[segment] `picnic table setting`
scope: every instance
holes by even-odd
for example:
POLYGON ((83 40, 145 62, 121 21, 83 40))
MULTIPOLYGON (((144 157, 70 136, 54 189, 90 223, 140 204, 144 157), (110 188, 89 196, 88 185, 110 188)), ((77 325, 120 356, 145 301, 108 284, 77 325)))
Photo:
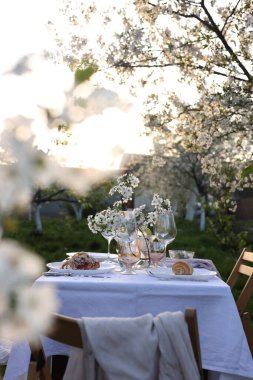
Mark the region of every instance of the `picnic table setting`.
MULTIPOLYGON (((109 318, 134 318, 149 315, 154 317, 162 313, 183 311, 190 307, 197 311, 202 366, 208 375, 208 379, 225 380, 253 379, 253 366, 252 355, 244 331, 239 313, 229 285, 223 281, 212 260, 196 258, 195 252, 182 249, 172 250, 166 248, 176 238, 177 229, 173 211, 169 200, 165 200, 155 194, 152 202, 155 211, 144 215, 144 207, 132 210, 118 210, 118 200, 116 209, 110 208, 88 218, 90 229, 95 233, 101 233, 108 242, 108 253, 79 251, 75 252, 68 252, 62 261, 47 263, 47 271, 43 272, 36 280, 33 287, 38 288, 49 285, 55 288, 59 303, 58 314, 73 318, 88 318, 88 324, 90 319, 109 318), (116 253, 110 252, 110 244, 113 238, 116 242, 116 253), (152 233, 151 235, 148 223, 152 224, 152 233)), ((15 344, 10 353, 4 380, 26 379, 31 353, 30 346, 25 342, 15 344)), ((46 337, 42 337, 43 349, 46 356, 63 355, 69 357, 66 375, 73 378, 73 368, 79 368, 81 359, 69 345, 63 344, 46 337)), ((132 186, 138 182, 134 176, 124 175, 118 179, 117 192, 127 180, 132 186)), ((105 357, 98 351, 102 348, 98 345, 96 355, 105 357)), ((79 380, 80 372, 77 371, 76 380, 79 380)))
POLYGON ((253 65, 253 1, 248 0, 102 1, 97 0, 21 1, 1 1, 0 134, 0 380, 253 380, 253 65))
MULTIPOLYGON (((203 368, 209 370, 209 377, 215 379, 237 379, 252 378, 253 368, 252 358, 242 326, 240 318, 229 286, 221 280, 211 261, 196 259, 196 268, 193 259, 186 259, 179 261, 166 259, 163 267, 150 267, 142 269, 134 269, 136 274, 122 274, 122 268, 116 261, 115 255, 112 255, 112 264, 106 262, 107 254, 102 254, 89 252, 84 255, 100 263, 100 268, 84 270, 60 268, 65 263, 48 263, 49 270, 36 280, 34 286, 53 285, 56 289, 60 304, 59 313, 73 318, 88 317, 133 317, 148 314, 156 315, 162 312, 183 310, 190 305, 197 310, 203 368), (187 260, 191 261, 193 271, 192 275, 186 274, 176 274, 171 270, 175 263, 188 263, 187 260), (236 360, 239 356, 241 361, 236 360)), ((7 380, 21 377, 26 372, 30 357, 30 347, 24 343, 16 346, 10 356, 4 379, 7 380)), ((71 348, 47 338, 43 338, 43 346, 47 356, 58 355, 71 355, 71 348)), ((70 257, 80 256, 79 252, 70 257)))

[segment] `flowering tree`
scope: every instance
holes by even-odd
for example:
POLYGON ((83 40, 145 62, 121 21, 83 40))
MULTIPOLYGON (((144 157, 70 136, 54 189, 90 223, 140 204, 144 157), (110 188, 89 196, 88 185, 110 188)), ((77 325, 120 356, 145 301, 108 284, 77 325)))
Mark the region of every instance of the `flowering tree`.
POLYGON ((65 204, 69 204, 72 208, 75 215, 76 220, 81 221, 84 208, 84 204, 86 203, 86 194, 83 196, 79 194, 75 194, 70 192, 65 188, 59 188, 52 186, 49 188, 43 189, 38 187, 34 192, 31 202, 32 203, 31 207, 31 211, 30 220, 33 214, 35 225, 35 234, 42 234, 43 229, 41 217, 41 208, 45 205, 51 204, 55 202, 65 204))
MULTIPOLYGON (((147 93, 154 92, 154 84, 159 86, 158 106, 162 104, 161 97, 162 89, 168 89, 173 76, 177 76, 180 81, 195 85, 197 97, 186 100, 174 95, 169 91, 165 92, 169 109, 156 107, 152 114, 162 115, 164 120, 162 124, 149 123, 148 127, 153 129, 156 135, 167 135, 166 144, 157 144, 157 155, 162 155, 173 146, 174 137, 181 137, 180 145, 184 151, 192 151, 200 162, 202 174, 209 180, 209 187, 219 199, 229 203, 235 190, 239 190, 252 185, 252 173, 242 178, 241 172, 252 160, 252 53, 252 18, 253 6, 250 0, 223 1, 222 6, 218 0, 184 0, 160 1, 137 0, 133 2, 126 1, 122 4, 115 3, 110 9, 107 5, 99 15, 100 9, 98 5, 87 4, 86 22, 91 24, 96 16, 103 25, 103 34, 96 36, 98 44, 90 50, 99 67, 107 70, 108 75, 116 79, 116 72, 121 80, 132 86, 138 95, 143 88, 147 93), (117 31, 112 32, 114 23, 117 23, 117 31)), ((84 57, 80 48, 77 57, 75 45, 82 43, 88 45, 84 30, 78 34, 78 26, 82 26, 83 14, 76 12, 73 0, 67 13, 75 27, 67 52, 72 57, 71 61, 80 62, 84 57)))

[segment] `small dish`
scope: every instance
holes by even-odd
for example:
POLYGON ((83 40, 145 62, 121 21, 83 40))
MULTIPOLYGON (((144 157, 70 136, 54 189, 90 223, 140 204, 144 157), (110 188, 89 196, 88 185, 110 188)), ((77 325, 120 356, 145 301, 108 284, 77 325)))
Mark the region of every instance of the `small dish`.
POLYGON ((191 251, 181 250, 169 250, 169 257, 172 259, 192 259, 194 256, 195 252, 191 251))
POLYGON ((115 267, 116 267, 115 264, 105 263, 106 262, 101 262, 100 267, 96 269, 87 270, 83 270, 67 268, 62 269, 61 267, 63 262, 54 262, 46 264, 48 265, 46 266, 52 271, 64 274, 84 275, 91 275, 102 274, 112 272, 115 267))
POLYGON ((191 275, 175 275, 172 270, 172 268, 150 268, 145 271, 150 275, 150 276, 155 277, 161 280, 174 280, 195 281, 208 281, 213 278, 217 275, 217 272, 208 270, 203 268, 194 268, 193 270, 193 274, 191 275))

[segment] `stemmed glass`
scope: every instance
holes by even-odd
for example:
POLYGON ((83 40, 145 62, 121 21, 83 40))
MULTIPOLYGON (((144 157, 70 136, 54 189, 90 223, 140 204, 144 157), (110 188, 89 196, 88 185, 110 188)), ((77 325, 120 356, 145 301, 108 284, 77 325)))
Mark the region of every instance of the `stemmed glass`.
POLYGON ((133 265, 137 263, 140 259, 140 254, 139 250, 135 241, 137 237, 137 231, 136 220, 133 211, 122 211, 119 215, 116 224, 116 235, 115 239, 119 246, 119 250, 118 257, 120 264, 124 265, 125 270, 120 273, 125 274, 136 274, 132 269, 133 265))
POLYGON ((166 257, 166 253, 167 245, 170 243, 175 239, 177 232, 177 230, 173 212, 170 210, 166 211, 164 211, 158 214, 157 217, 156 221, 154 225, 154 231, 156 238, 160 241, 164 243, 164 249, 165 255, 166 257))
POLYGON ((133 266, 140 260, 141 255, 140 251, 138 247, 138 244, 136 240, 129 242, 123 242, 119 243, 118 261, 119 261, 121 267, 123 267, 120 273, 123 274, 132 275, 137 273, 133 270, 133 266))
POLYGON ((150 256, 151 262, 153 267, 159 267, 159 263, 166 255, 165 249, 165 245, 163 241, 161 239, 160 241, 155 239, 156 240, 153 240, 151 245, 150 256))
POLYGON ((119 215, 116 224, 116 237, 119 242, 129 243, 135 240, 137 236, 137 231, 136 220, 133 212, 131 211, 121 211, 119 215))
POLYGON ((110 246, 111 242, 115 237, 115 232, 108 230, 106 230, 101 232, 101 235, 107 240, 108 244, 107 259, 104 261, 107 263, 111 263, 110 252, 110 246))

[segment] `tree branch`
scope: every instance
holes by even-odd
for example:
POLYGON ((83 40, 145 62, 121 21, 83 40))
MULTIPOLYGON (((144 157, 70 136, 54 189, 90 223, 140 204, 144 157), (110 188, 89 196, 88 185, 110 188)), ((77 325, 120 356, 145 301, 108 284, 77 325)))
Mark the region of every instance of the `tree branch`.
MULTIPOLYGON (((116 63, 111 67, 115 67, 134 68, 157 68, 179 66, 181 66, 181 63, 171 63, 155 64, 145 63, 147 64, 142 63, 138 63, 138 61, 132 63, 130 62, 126 62, 120 61, 116 63)), ((239 81, 248 82, 248 80, 241 77, 233 76, 221 72, 216 70, 212 70, 211 74, 220 75, 220 76, 229 77, 229 76, 234 79, 239 81)), ((205 68, 203 65, 199 65, 191 68, 198 70, 198 69, 205 70, 205 68)))
POLYGON ((212 31, 214 31, 212 25, 206 21, 202 19, 198 16, 194 14, 184 14, 180 12, 176 11, 173 11, 172 13, 177 15, 181 17, 188 18, 194 18, 198 20, 200 22, 208 29, 212 31))
POLYGON ((230 14, 230 16, 229 14, 225 20, 224 24, 221 30, 221 32, 222 34, 227 24, 229 19, 232 17, 236 10, 241 0, 238 0, 237 4, 235 6, 230 14))
POLYGON ((219 29, 213 18, 205 5, 204 0, 201 1, 201 6, 205 13, 208 18, 209 22, 208 22, 197 15, 193 14, 182 14, 184 13, 174 11, 173 13, 181 17, 188 18, 195 18, 201 23, 208 29, 216 34, 231 57, 238 65, 249 81, 252 82, 253 79, 252 76, 244 65, 240 60, 236 54, 228 43, 223 34, 224 27, 228 20, 234 13, 240 1, 241 0, 239 0, 229 16, 228 16, 222 29, 222 30, 219 29))
POLYGON ((207 16, 212 26, 212 30, 214 31, 233 60, 237 62, 238 66, 240 67, 242 71, 251 83, 253 78, 246 68, 240 60, 236 54, 230 46, 225 38, 225 37, 221 31, 218 27, 210 13, 206 7, 204 3, 204 0, 202 0, 202 8, 207 16))

